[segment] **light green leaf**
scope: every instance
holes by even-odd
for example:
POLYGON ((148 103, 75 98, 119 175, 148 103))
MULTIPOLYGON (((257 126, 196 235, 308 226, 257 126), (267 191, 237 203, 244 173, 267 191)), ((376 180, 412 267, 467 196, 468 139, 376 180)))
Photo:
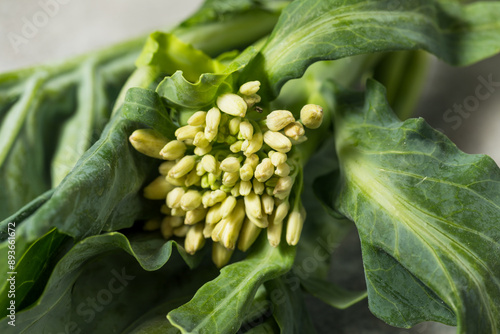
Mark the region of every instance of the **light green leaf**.
POLYGON ((500 28, 500 2, 479 2, 467 5, 462 5, 455 1, 441 0, 416 0, 406 1, 380 0, 349 0, 345 1, 327 0, 294 1, 283 12, 267 44, 262 50, 262 58, 257 58, 248 69, 244 79, 257 75, 272 91, 275 97, 283 84, 293 78, 300 77, 308 66, 317 60, 332 60, 361 54, 390 51, 423 49, 454 65, 468 65, 500 52, 500 36, 497 32, 500 28))
POLYGON ((365 99, 359 94, 349 93, 341 94, 335 116, 336 147, 341 167, 341 187, 335 206, 357 225, 362 243, 370 306, 373 312, 391 325, 406 327, 428 319, 450 323, 449 308, 456 316, 459 333, 494 333, 500 328, 500 267, 497 262, 500 255, 500 230, 497 225, 500 220, 500 170, 490 157, 479 155, 468 155, 460 151, 441 133, 431 128, 421 119, 410 119, 402 123, 391 112, 382 86, 369 80, 365 99))
POLYGON ((241 325, 257 290, 262 283, 286 273, 292 265, 294 257, 295 249, 282 243, 278 248, 271 247, 265 237, 261 237, 257 246, 245 259, 222 268, 220 274, 216 279, 205 284, 196 294, 190 302, 170 312, 167 319, 184 333, 234 333, 241 325))

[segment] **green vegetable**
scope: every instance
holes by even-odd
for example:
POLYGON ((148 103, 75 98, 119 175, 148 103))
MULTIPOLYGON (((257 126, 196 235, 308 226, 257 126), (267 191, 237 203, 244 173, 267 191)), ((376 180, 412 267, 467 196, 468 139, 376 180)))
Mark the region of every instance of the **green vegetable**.
POLYGON ((500 324, 500 234, 500 169, 489 156, 463 154, 449 139, 420 119, 410 118, 425 78, 426 51, 453 65, 467 66, 500 52, 500 3, 491 1, 357 1, 311 0, 293 1, 207 0, 198 12, 170 32, 160 32, 65 62, 0 75, 0 257, 8 259, 13 237, 9 227, 15 225, 15 262, 0 261, 1 333, 75 332, 96 333, 315 333, 304 296, 307 292, 331 306, 350 312, 349 307, 367 297, 371 312, 389 325, 406 328, 427 320, 457 326, 457 333, 499 333, 500 324), (328 279, 332 254, 355 226, 360 237, 367 291, 350 291, 328 279), (9 272, 16 272, 15 319, 7 308, 12 302, 9 272))

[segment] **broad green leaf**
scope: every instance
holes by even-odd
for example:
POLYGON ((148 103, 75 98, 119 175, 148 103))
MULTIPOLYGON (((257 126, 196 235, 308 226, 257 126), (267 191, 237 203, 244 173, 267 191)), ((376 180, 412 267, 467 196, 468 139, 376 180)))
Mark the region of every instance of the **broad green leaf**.
POLYGON ((141 88, 132 88, 128 90, 123 107, 123 113, 124 117, 132 121, 143 124, 153 129, 162 134, 166 137, 172 139, 176 138, 174 134, 177 127, 172 121, 168 112, 160 97, 156 92, 141 88))
POLYGON ((283 12, 267 44, 262 50, 262 58, 257 57, 243 79, 256 75, 269 87, 275 97, 283 84, 290 79, 300 77, 308 66, 317 60, 332 60, 362 54, 390 51, 423 49, 454 65, 468 65, 500 52, 500 36, 497 32, 500 28, 500 2, 480 2, 464 5, 454 1, 442 0, 412 0, 406 1, 380 0, 349 0, 345 1, 327 0, 306 0, 292 2, 283 12))
POLYGON ((261 237, 259 243, 252 253, 248 255, 245 259, 222 268, 220 274, 216 279, 205 284, 196 294, 191 301, 168 314, 168 320, 184 333, 234 333, 241 325, 248 309, 259 286, 263 283, 286 273, 292 265, 295 251, 293 247, 286 246, 283 242, 278 248, 271 247, 265 237, 261 237))
POLYGON ((18 236, 31 242, 55 226, 62 232, 79 239, 91 235, 98 234, 102 231, 111 231, 131 226, 143 208, 141 196, 138 192, 152 168, 152 159, 146 157, 137 152, 128 142, 128 137, 137 127, 133 122, 123 119, 122 115, 118 114, 111 120, 100 139, 85 153, 71 172, 55 190, 52 197, 18 227, 18 236))
POLYGON ((449 308, 456 316, 459 333, 494 333, 500 326, 500 267, 497 262, 500 255, 500 230, 497 225, 500 220, 500 170, 490 157, 479 155, 468 155, 462 152, 441 133, 431 128, 421 119, 410 119, 402 123, 391 112, 382 86, 373 81, 368 81, 366 97, 353 93, 341 93, 335 115, 336 147, 341 168, 341 188, 336 201, 336 208, 356 223, 363 246, 363 253, 371 311, 394 326, 408 327, 425 320, 433 320, 451 323, 449 308))
MULTIPOLYGON (((128 239, 122 234, 116 232, 87 238, 76 244, 57 264, 41 298, 29 308, 16 314, 16 333, 60 332, 66 330, 68 325, 85 333, 105 333, 124 330, 138 318, 166 300, 172 300, 182 297, 190 297, 207 277, 214 277, 216 270, 201 268, 199 274, 180 279, 179 273, 185 272, 187 268, 183 261, 171 251, 174 244, 185 260, 192 264, 197 260, 187 255, 174 241, 166 241, 154 234, 128 239)), ((4 318, 0 323, 0 331, 6 334, 9 330, 8 318, 4 318)))
POLYGON ((273 318, 269 318, 269 319, 265 321, 265 322, 254 327, 245 333, 248 334, 270 334, 281 333, 279 326, 278 326, 273 318))
POLYGON ((306 333, 316 333, 308 314, 300 286, 296 285, 290 285, 287 279, 294 276, 290 274, 285 278, 279 277, 265 283, 267 289, 272 303, 273 316, 280 328, 281 333, 299 334, 306 333))
POLYGON ((62 63, 49 66, 39 66, 31 69, 17 71, 0 75, 0 118, 2 122, 0 129, 0 219, 6 218, 34 198, 60 182, 84 152, 97 139, 109 117, 109 111, 120 87, 133 70, 133 59, 137 56, 141 43, 137 39, 107 50, 103 50, 62 63))
POLYGON ((302 285, 307 292, 331 306, 340 309, 345 309, 366 298, 368 292, 364 291, 348 291, 337 285, 326 280, 312 277, 301 281, 302 285))

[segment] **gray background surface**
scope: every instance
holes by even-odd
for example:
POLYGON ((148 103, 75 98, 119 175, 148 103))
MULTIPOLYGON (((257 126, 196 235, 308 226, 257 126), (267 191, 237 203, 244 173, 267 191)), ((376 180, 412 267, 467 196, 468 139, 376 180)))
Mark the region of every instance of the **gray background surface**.
MULTIPOLYGON (((42 5, 54 0, 0 0, 0 72, 36 64, 56 61, 133 37, 140 36, 157 29, 164 29, 174 25, 186 17, 197 8, 202 0, 165 1, 143 0, 85 0, 58 0, 58 8, 52 7, 52 16, 46 21, 40 21, 40 27, 28 34, 23 29, 27 21, 32 23, 43 9, 42 5), (26 39, 16 47, 9 39, 9 33, 21 36, 26 39)), ((432 125, 447 134, 460 148, 468 153, 485 153, 493 157, 498 164, 500 160, 500 93, 495 90, 488 99, 482 101, 458 127, 455 122, 447 122, 444 116, 447 110, 457 104, 462 104, 469 97, 475 95, 476 87, 481 83, 479 77, 487 78, 491 75, 495 81, 500 82, 500 56, 467 68, 453 68, 433 59, 427 85, 417 109, 417 115, 423 117, 432 125)), ((432 323, 425 323, 408 330, 393 328, 384 324, 369 313, 366 300, 345 311, 335 310, 309 297, 308 304, 319 333, 373 334, 378 333, 455 333, 454 328, 432 323)), ((364 282, 357 234, 353 230, 334 257, 331 279, 353 289, 363 288, 364 282)))

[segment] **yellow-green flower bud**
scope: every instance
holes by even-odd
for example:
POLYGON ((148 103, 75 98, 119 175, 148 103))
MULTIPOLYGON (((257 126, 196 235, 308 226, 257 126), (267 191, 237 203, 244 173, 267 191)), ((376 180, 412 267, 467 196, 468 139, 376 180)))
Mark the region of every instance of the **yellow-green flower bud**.
POLYGON ((268 215, 264 214, 263 214, 261 218, 259 218, 252 216, 248 216, 249 219, 257 226, 261 228, 265 228, 268 227, 269 224, 268 219, 268 215))
POLYGON ((210 173, 216 173, 217 171, 217 167, 218 163, 214 156, 212 155, 207 155, 209 154, 205 155, 204 155, 201 160, 201 164, 204 170, 210 173))
POLYGON ((230 146, 230 151, 233 153, 237 153, 241 151, 242 151, 242 147, 243 141, 237 141, 231 145, 230 146))
POLYGON ((168 173, 173 166, 175 166, 176 163, 173 161, 166 161, 159 165, 159 167, 158 170, 161 175, 167 176, 168 174, 168 173))
POLYGON ((184 225, 176 228, 174 228, 173 233, 176 237, 185 237, 190 228, 190 226, 184 225))
POLYGON ((258 156, 259 155, 254 154, 250 154, 245 160, 245 164, 249 164, 254 170, 258 164, 259 164, 260 160, 258 156))
POLYGON ((218 97, 216 102, 219 109, 223 112, 227 114, 235 116, 244 117, 246 113, 247 109, 247 105, 242 97, 235 94, 230 93, 226 93, 218 97))
POLYGON ((275 110, 268 115, 266 119, 266 124, 270 131, 279 131, 286 127, 288 125, 293 122, 295 122, 295 119, 293 115, 290 111, 286 110, 275 110))
POLYGON ((223 185, 229 185, 227 186, 235 185, 236 183, 239 179, 239 173, 235 172, 237 173, 224 172, 222 181, 223 185))
POLYGON ((240 93, 244 95, 251 95, 255 94, 259 91, 261 83, 258 81, 249 81, 251 82, 247 82, 240 87, 239 92, 240 93))
POLYGON ((211 144, 205 136, 204 132, 198 132, 195 137, 193 141, 193 145, 197 146, 195 147, 205 148, 209 146, 211 144))
POLYGON ((265 187, 264 183, 259 182, 257 179, 253 179, 252 181, 253 185, 253 191, 258 195, 262 195, 265 189, 265 187))
POLYGON ((175 208, 179 208, 180 206, 182 196, 185 194, 185 190, 181 187, 177 187, 168 193, 166 199, 166 203, 168 207, 172 209, 175 208))
POLYGON ((288 164, 286 163, 282 163, 276 167, 275 174, 281 177, 285 177, 289 175, 290 173, 290 168, 288 164))
POLYGON ((261 197, 262 205, 263 210, 265 214, 270 215, 273 213, 274 209, 274 198, 271 196, 267 194, 263 194, 261 197))
POLYGON ((255 174, 255 178, 260 182, 266 182, 274 173, 274 167, 271 162, 271 159, 267 158, 264 158, 260 164, 256 167, 255 174))
POLYGON ((205 219, 208 210, 207 209, 202 207, 198 207, 198 208, 186 212, 185 221, 184 219, 184 224, 189 225, 193 225, 205 219))
POLYGON ((253 192, 250 192, 249 194, 244 197, 245 209, 246 212, 248 217, 262 218, 262 208, 261 203, 260 196, 259 196, 253 192))
POLYGON ((289 245, 293 246, 297 245, 298 241, 299 241, 303 226, 305 218, 305 214, 301 214, 301 212, 294 210, 290 215, 287 222, 286 240, 289 245))
POLYGON ((271 246, 275 247, 279 246, 281 239, 283 225, 283 221, 282 220, 277 222, 274 221, 274 215, 272 215, 270 219, 270 222, 267 228, 267 232, 268 240, 271 246))
POLYGON ((313 104, 307 104, 301 109, 300 116, 301 121, 306 128, 314 129, 319 128, 321 124, 323 119, 323 110, 321 106, 313 104))
POLYGON ((254 106, 255 104, 260 102, 262 97, 257 94, 253 94, 251 95, 244 95, 243 98, 244 102, 247 104, 248 108, 250 108, 254 106))
POLYGON ((165 199, 167 194, 174 189, 174 186, 168 182, 166 180, 164 176, 158 176, 154 181, 144 188, 144 197, 148 199, 155 200, 161 200, 165 199))
POLYGON ((210 145, 206 146, 208 147, 203 148, 199 147, 195 147, 194 152, 194 154, 198 156, 202 156, 209 153, 212 149, 212 146, 210 145))
POLYGON ((201 126, 193 126, 187 125, 177 129, 175 132, 175 137, 176 135, 177 140, 182 141, 190 139, 194 139, 197 133, 204 130, 201 126))
POLYGON ((277 151, 282 153, 286 153, 290 151, 292 144, 290 140, 284 135, 278 132, 271 131, 267 131, 264 135, 264 142, 272 148, 277 151))
POLYGON ((246 252, 251 246, 255 241, 259 235, 261 231, 261 229, 247 218, 245 220, 240 232, 240 234, 238 242, 238 247, 241 251, 246 252))
POLYGON ((221 118, 221 114, 219 109, 214 107, 210 109, 207 113, 206 118, 206 125, 204 131, 206 139, 211 142, 216 137, 218 133, 218 129, 221 118))
POLYGON ((251 181, 241 181, 239 184, 239 191, 241 196, 248 196, 250 193, 252 189, 252 185, 251 181))
POLYGON ((203 247, 205 243, 205 239, 203 234, 204 224, 200 223, 190 227, 186 235, 184 246, 185 250, 190 254, 194 254, 195 252, 199 250, 203 247))
POLYGON ((241 118, 237 117, 235 117, 231 119, 229 123, 229 133, 234 136, 238 134, 240 128, 241 118))
POLYGON ((162 222, 158 219, 150 219, 144 223, 143 230, 146 231, 154 231, 160 229, 161 223, 162 222))
POLYGON ((225 247, 218 243, 213 243, 212 250, 212 260, 217 267, 220 268, 224 266, 229 262, 234 250, 229 250, 225 248, 225 247))
POLYGON ((238 200, 236 206, 226 218, 224 218, 227 222, 219 235, 220 241, 227 249, 234 249, 237 240, 245 217, 245 213, 244 204, 242 200, 238 200))
POLYGON ((177 187, 181 187, 185 186, 186 177, 185 176, 180 178, 173 178, 167 175, 165 178, 166 178, 167 182, 168 182, 173 185, 177 187))
POLYGON ((178 178, 182 177, 190 172, 194 167, 196 163, 196 157, 194 156, 184 156, 169 172, 168 176, 178 179, 178 178))
POLYGON ((286 162, 287 160, 287 156, 285 153, 273 151, 270 151, 269 153, 269 157, 271 160, 272 164, 276 167, 286 162))
POLYGON ((170 239, 173 235, 173 228, 165 219, 161 222, 160 231, 164 239, 170 239))
POLYGON ((206 217, 206 223, 209 224, 215 224, 217 223, 223 218, 222 213, 222 203, 218 203, 208 209, 206 217))
POLYGON ((208 196, 203 196, 202 201, 204 207, 207 208, 212 206, 216 204, 217 203, 222 202, 226 197, 227 196, 225 192, 221 190, 215 190, 211 192, 210 191, 208 196))
POLYGON ((242 146, 242 151, 244 148, 244 153, 247 157, 257 152, 262 148, 263 142, 263 136, 261 132, 260 131, 255 133, 254 134, 250 140, 245 140, 244 144, 242 146), (246 145, 246 149, 245 147, 245 143, 249 143, 246 145))
POLYGON ((231 192, 230 192, 232 196, 237 197, 241 195, 239 189, 240 191, 240 182, 237 183, 232 187, 231 192))
POLYGON ((166 224, 169 225, 174 228, 179 227, 183 225, 183 220, 181 217, 177 217, 169 216, 168 217, 164 217, 162 221, 162 224, 166 224))
POLYGON ((180 205, 183 210, 188 211, 193 210, 197 208, 201 205, 201 195, 198 191, 194 190, 189 190, 182 196, 181 200, 181 204, 180 205))
POLYGON ((207 112, 203 111, 197 111, 188 119, 187 124, 193 126, 201 126, 205 123, 207 112))
POLYGON ((235 207, 237 203, 237 201, 235 197, 233 196, 228 196, 221 204, 221 213, 223 218, 228 216, 233 210, 235 207))
POLYGON ((181 208, 175 208, 171 209, 171 215, 174 217, 184 217, 186 215, 186 211, 181 208))
POLYGON ((202 176, 206 173, 206 170, 204 169, 202 164, 201 161, 197 163, 195 168, 197 175, 202 176))
POLYGON ((186 149, 186 145, 182 142, 177 140, 172 140, 174 141, 171 141, 162 148, 159 153, 163 159, 168 160, 175 160, 181 158, 185 153, 186 149))
POLYGON ((241 134, 243 139, 250 140, 252 139, 254 131, 254 129, 251 123, 247 121, 242 121, 239 126, 239 130, 241 134))
POLYGON ((210 238, 213 231, 216 225, 214 224, 205 224, 204 226, 203 233, 205 239, 210 238))
POLYGON ((241 168, 239 171, 239 174, 242 181, 250 181, 252 178, 254 174, 254 171, 250 164, 245 163, 241 168))
POLYGON ((273 222, 276 223, 283 221, 288 214, 290 206, 288 201, 284 201, 276 200, 275 203, 276 208, 273 222))
POLYGON ((198 175, 196 169, 194 169, 186 176, 185 185, 187 187, 189 187, 193 185, 200 185, 201 178, 202 177, 198 175))
POLYGON ((303 126, 300 122, 293 122, 286 126, 284 130, 285 135, 290 138, 296 141, 300 140, 300 136, 301 138, 305 133, 303 126))
POLYGON ((240 166, 240 162, 237 158, 233 157, 227 157, 222 161, 220 165, 220 169, 225 172, 234 173, 239 172, 240 166))
POLYGON ((168 143, 168 140, 160 134, 154 130, 150 129, 140 129, 136 130, 130 135, 129 140, 133 147, 139 152, 145 155, 158 159, 162 159, 162 157, 159 153, 164 146, 168 143))
POLYGON ((290 176, 286 176, 286 177, 279 178, 279 179, 274 189, 273 195, 277 198, 282 199, 286 198, 290 194, 293 184, 293 180, 290 176))

